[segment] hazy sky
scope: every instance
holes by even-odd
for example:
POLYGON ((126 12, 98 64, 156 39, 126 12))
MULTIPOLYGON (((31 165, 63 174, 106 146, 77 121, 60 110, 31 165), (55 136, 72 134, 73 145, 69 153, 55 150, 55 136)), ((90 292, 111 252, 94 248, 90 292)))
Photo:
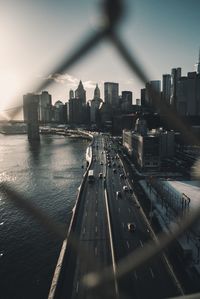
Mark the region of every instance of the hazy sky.
MULTIPOLYGON (((53 69, 64 57, 69 55, 89 33, 94 32, 99 16, 99 3, 102 1, 92 0, 1 0, 0 23, 0 109, 16 106, 22 103, 22 95, 28 92, 32 92, 42 79, 48 77, 53 69)), ((135 54, 152 80, 161 78, 163 73, 170 73, 172 67, 182 67, 184 76, 188 71, 193 71, 194 65, 197 61, 200 42, 200 0, 128 0, 124 2, 127 7, 126 16, 120 26, 120 33, 123 40, 131 52, 135 54)), ((134 99, 140 96, 140 90, 143 86, 122 61, 110 43, 105 41, 76 65, 68 70, 59 81, 47 88, 53 96, 53 103, 57 100, 67 101, 70 88, 75 89, 81 78, 87 91, 87 99, 91 99, 96 81, 99 85, 103 99, 103 81, 119 82, 121 90, 132 90, 134 99)))

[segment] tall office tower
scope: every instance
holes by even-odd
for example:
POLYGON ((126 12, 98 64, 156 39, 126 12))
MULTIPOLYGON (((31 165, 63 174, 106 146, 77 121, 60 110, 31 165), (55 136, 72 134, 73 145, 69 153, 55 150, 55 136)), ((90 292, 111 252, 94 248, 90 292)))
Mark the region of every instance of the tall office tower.
POLYGON ((93 122, 93 124, 97 122, 97 114, 100 106, 103 101, 102 100, 101 98, 100 100, 100 90, 98 86, 98 85, 97 83, 94 91, 94 97, 91 101, 90 104, 90 120, 92 124, 93 122))
POLYGON ((196 74, 200 74, 200 47, 199 50, 199 56, 198 63, 195 64, 195 71, 198 73, 196 74))
POLYGON ((177 97, 177 89, 178 81, 180 80, 181 76, 181 68, 173 68, 171 72, 171 94, 170 103, 174 108, 176 107, 177 97))
POLYGON ((109 105, 113 108, 118 106, 119 102, 119 87, 118 83, 106 82, 104 84, 104 99, 106 104, 109 105))
POLYGON ((23 103, 24 121, 28 122, 27 123, 28 140, 38 140, 40 139, 39 132, 38 110, 39 100, 39 96, 31 93, 28 94, 23 96, 23 103))
POLYGON ((94 91, 94 99, 100 99, 100 90, 98 86, 98 85, 97 83, 94 91))
POLYGON ((74 91, 71 89, 69 92, 69 99, 73 99, 74 97, 74 91))
POLYGON ((167 101, 165 102, 169 104, 170 104, 171 90, 171 75, 169 74, 165 74, 163 75, 163 79, 162 86, 163 84, 162 90, 163 88, 162 96, 163 100, 167 101))
POLYGON ((158 109, 159 108, 154 106, 155 100, 160 100, 161 90, 161 84, 160 80, 155 80, 146 83, 146 101, 147 105, 154 108, 155 109, 156 107, 156 111, 159 112, 158 109))
POLYGON ((84 112, 86 112, 86 107, 83 107, 82 100, 81 98, 74 98, 69 100, 67 104, 67 117, 69 124, 83 124, 84 122, 84 112))
POLYGON ((127 112, 131 109, 132 103, 132 92, 130 91, 122 91, 121 103, 121 107, 122 111, 127 112))
POLYGON ((141 89, 141 106, 145 106, 146 96, 146 88, 142 88, 144 89, 141 89))
POLYGON ((78 87, 75 91, 75 98, 80 99, 81 99, 82 105, 85 105, 86 103, 86 92, 83 86, 82 81, 80 81, 78 87))
POLYGON ((39 121, 44 123, 52 121, 51 120, 51 114, 52 102, 52 98, 50 94, 46 91, 43 91, 42 94, 39 95, 39 121))

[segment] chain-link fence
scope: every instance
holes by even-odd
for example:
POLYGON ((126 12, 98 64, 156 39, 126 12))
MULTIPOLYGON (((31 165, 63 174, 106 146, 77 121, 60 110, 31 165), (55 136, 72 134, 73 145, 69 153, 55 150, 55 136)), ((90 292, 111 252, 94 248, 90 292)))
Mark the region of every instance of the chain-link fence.
MULTIPOLYGON (((129 52, 128 47, 123 42, 119 33, 118 27, 123 18, 126 7, 124 1, 118 0, 107 0, 102 3, 103 17, 104 23, 97 31, 89 36, 79 47, 75 49, 69 57, 64 57, 62 62, 56 68, 49 73, 54 74, 61 74, 79 62, 85 55, 93 50, 98 44, 107 39, 111 42, 121 58, 127 66, 141 81, 144 85, 150 80, 139 63, 136 56, 129 52)), ((129 272, 139 268, 166 250, 167 247, 184 233, 199 219, 200 213, 200 209, 197 209, 182 220, 181 225, 173 231, 170 235, 163 234, 157 235, 157 241, 153 241, 148 243, 142 248, 134 250, 130 255, 118 262, 116 277, 118 279, 129 272)), ((65 240, 67 233, 64 228, 56 223, 51 219, 47 215, 24 198, 23 194, 18 194, 12 187, 6 183, 1 183, 0 187, 0 191, 5 194, 19 207, 33 216, 48 230, 54 233, 62 240, 65 240)), ((192 129, 182 121, 180 117, 172 107, 162 100, 156 90, 153 90, 153 102, 154 108, 158 111, 162 111, 162 115, 166 123, 182 134, 185 144, 192 143, 196 145, 200 144, 199 140, 192 131, 192 129)), ((109 267, 98 273, 87 274, 83 279, 86 287, 99 291, 102 285, 107 285, 113 281, 113 269, 109 267)), ((8 112, 12 119, 23 108, 20 106, 8 112)), ((48 86, 51 82, 46 80, 37 88, 36 92, 39 92, 48 86)), ((76 238, 71 238, 71 242, 74 250, 81 252, 78 247, 76 238)), ((183 296, 182 298, 200 298, 200 294, 183 296)), ((85 252, 83 253, 86 260, 91 263, 91 257, 85 252)), ((195 175, 199 180, 199 171, 197 166, 195 175)))

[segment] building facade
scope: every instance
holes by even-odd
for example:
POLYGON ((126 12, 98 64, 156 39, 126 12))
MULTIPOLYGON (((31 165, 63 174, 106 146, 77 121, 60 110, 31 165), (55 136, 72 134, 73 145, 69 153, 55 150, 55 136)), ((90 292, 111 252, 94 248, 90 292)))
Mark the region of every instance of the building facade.
POLYGON ((50 94, 46 91, 43 91, 39 96, 39 105, 38 109, 39 115, 39 121, 42 123, 47 123, 51 121, 51 117, 52 117, 51 113, 52 109, 52 98, 50 94))
POLYGON ((113 108, 117 107, 119 104, 119 84, 117 83, 109 82, 105 82, 104 85, 104 98, 105 104, 111 106, 113 108))
POLYGON ((23 108, 24 120, 27 124, 27 128, 28 138, 30 140, 38 140, 40 139, 39 130, 39 113, 38 109, 39 105, 39 96, 31 93, 30 93, 23 96, 23 108))

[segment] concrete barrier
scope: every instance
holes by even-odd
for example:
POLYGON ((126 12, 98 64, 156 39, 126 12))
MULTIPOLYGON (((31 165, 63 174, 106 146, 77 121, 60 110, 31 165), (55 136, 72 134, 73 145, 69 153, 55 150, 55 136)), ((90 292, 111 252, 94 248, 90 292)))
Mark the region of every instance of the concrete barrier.
MULTIPOLYGON (((76 254, 75 250, 72 250, 72 240, 74 233, 76 229, 77 221, 77 215, 78 215, 81 204, 81 198, 83 194, 87 179, 88 173, 92 163, 92 156, 91 154, 91 159, 87 168, 86 172, 84 173, 82 182, 78 189, 78 192, 74 207, 73 208, 73 212, 66 238, 63 242, 58 260, 56 266, 53 277, 48 297, 48 299, 52 299, 61 298, 59 292, 63 286, 63 283, 65 266, 69 257, 75 262, 76 254)), ((94 141, 94 139, 93 138, 90 144, 92 150, 92 145, 94 141)), ((71 274, 71 280, 73 276, 71 274)), ((94 137, 91 134, 92 138, 94 137)), ((69 284, 69 280, 68 278, 68 282, 69 284)), ((65 297, 68 298, 68 296, 65 297)))

